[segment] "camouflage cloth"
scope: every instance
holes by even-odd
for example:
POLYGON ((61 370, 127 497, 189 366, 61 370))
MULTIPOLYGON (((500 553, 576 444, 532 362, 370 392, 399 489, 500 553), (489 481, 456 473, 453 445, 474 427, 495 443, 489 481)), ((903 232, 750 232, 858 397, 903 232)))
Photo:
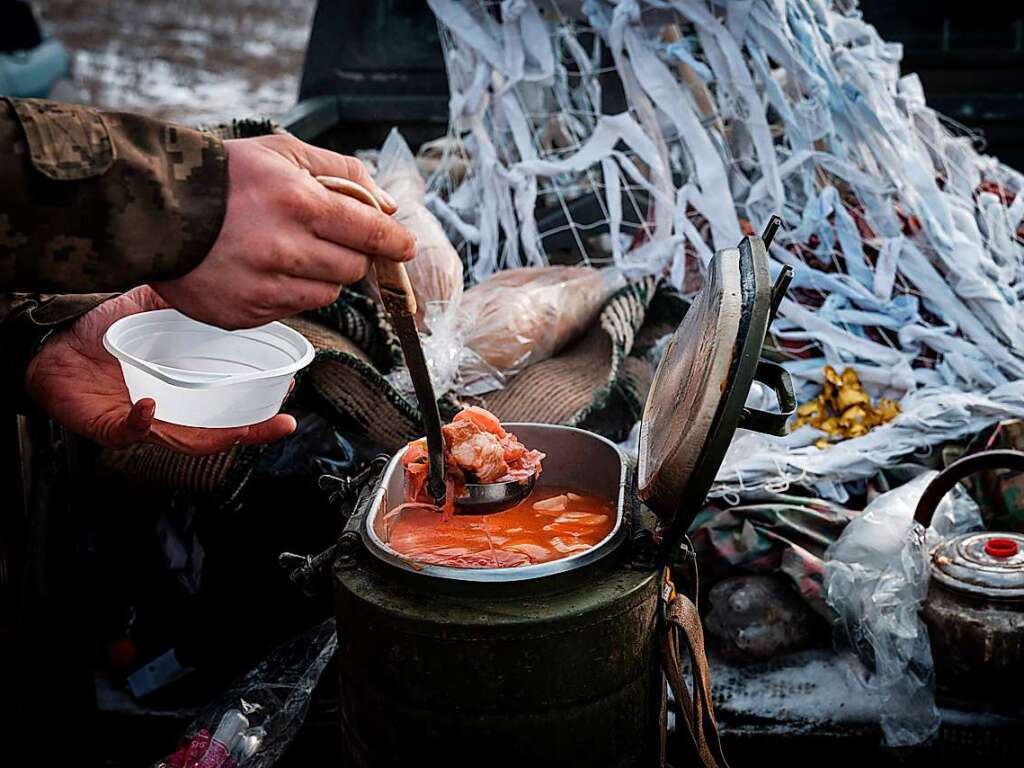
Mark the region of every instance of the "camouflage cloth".
POLYGON ((831 615, 823 595, 824 552, 837 538, 846 525, 860 513, 824 500, 779 494, 760 502, 746 502, 724 509, 709 506, 692 522, 690 535, 700 562, 702 578, 714 581, 735 569, 747 572, 779 571, 789 578, 798 591, 815 611, 827 618, 831 615))
POLYGON ((145 282, 182 276, 201 261, 218 236, 226 208, 227 160, 223 143, 213 135, 136 115, 109 112, 39 100, 0 99, 0 290, 32 292, 0 294, 0 395, 9 403, 20 400, 24 367, 47 331, 83 314, 107 296, 44 296, 35 292, 73 293, 123 290, 145 282))

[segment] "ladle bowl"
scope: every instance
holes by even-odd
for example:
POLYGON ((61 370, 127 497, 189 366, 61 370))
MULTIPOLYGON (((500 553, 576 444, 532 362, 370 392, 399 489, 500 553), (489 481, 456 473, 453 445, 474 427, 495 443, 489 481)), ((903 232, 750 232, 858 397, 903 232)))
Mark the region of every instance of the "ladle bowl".
POLYGON ((526 479, 484 484, 466 484, 464 494, 454 498, 455 515, 486 515, 498 513, 515 506, 528 497, 536 485, 537 475, 535 473, 526 479))

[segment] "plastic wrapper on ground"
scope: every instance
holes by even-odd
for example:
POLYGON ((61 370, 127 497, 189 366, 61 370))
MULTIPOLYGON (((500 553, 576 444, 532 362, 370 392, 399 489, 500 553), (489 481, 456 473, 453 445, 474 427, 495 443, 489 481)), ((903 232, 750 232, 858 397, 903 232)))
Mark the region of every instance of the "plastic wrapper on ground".
MULTIPOLYGON (((304 721, 316 686, 326 666, 336 652, 337 642, 334 619, 331 618, 278 647, 267 656, 254 668, 230 686, 200 713, 187 729, 183 742, 187 744, 203 731, 215 734, 226 713, 237 709, 249 721, 245 735, 257 737, 259 746, 253 754, 239 763, 244 768, 269 768, 274 765, 293 741, 304 721)), ((174 763, 168 759, 155 764, 154 768, 174 763)))
POLYGON ((959 488, 948 494, 939 506, 927 531, 913 520, 914 510, 925 488, 937 473, 930 471, 872 501, 860 516, 851 522, 826 554, 825 582, 828 605, 835 611, 838 642, 851 645, 871 672, 859 682, 880 693, 880 723, 887 746, 908 746, 924 742, 938 730, 939 714, 934 701, 934 669, 927 629, 918 612, 927 595, 929 568, 928 551, 933 544, 953 534, 982 527, 977 505, 959 488))

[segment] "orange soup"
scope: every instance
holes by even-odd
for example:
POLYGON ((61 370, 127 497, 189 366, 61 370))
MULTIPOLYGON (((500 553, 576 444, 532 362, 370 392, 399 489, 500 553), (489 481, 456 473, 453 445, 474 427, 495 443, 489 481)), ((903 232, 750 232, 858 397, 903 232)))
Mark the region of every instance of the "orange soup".
POLYGON ((415 563, 464 568, 510 568, 555 561, 588 550, 603 540, 612 531, 616 516, 615 504, 605 499, 577 493, 571 489, 550 486, 535 489, 529 497, 518 505, 502 512, 485 516, 460 516, 443 514, 424 505, 402 505, 384 516, 382 529, 377 529, 382 539, 395 552, 415 563))

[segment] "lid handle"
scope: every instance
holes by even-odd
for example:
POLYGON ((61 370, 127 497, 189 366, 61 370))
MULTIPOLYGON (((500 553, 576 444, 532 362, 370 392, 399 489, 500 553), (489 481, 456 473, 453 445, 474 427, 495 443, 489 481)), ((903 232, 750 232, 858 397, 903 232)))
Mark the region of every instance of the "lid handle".
POLYGON ((934 513, 945 495, 960 481, 977 472, 994 469, 1010 469, 1024 472, 1024 452, 1004 449, 983 451, 960 458, 939 473, 925 489, 916 508, 914 517, 915 521, 927 528, 930 524, 934 513))
POLYGON ((769 334, 770 332, 770 323, 776 318, 781 302, 784 298, 793 279, 794 275, 794 270, 792 266, 786 265, 782 268, 772 288, 771 301, 771 308, 769 318, 769 334))
POLYGON ((785 436, 786 426, 796 409, 796 398, 790 374, 780 365, 764 360, 759 360, 753 379, 769 387, 775 392, 780 408, 779 412, 770 412, 744 406, 737 427, 776 436, 785 436))
POLYGON ((761 238, 764 243, 766 251, 770 246, 775 236, 782 223, 781 217, 774 213, 769 219, 762 234, 761 238))

